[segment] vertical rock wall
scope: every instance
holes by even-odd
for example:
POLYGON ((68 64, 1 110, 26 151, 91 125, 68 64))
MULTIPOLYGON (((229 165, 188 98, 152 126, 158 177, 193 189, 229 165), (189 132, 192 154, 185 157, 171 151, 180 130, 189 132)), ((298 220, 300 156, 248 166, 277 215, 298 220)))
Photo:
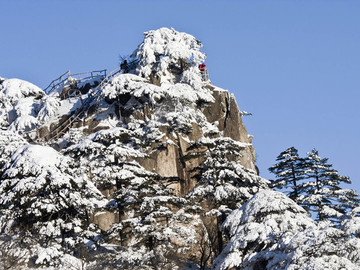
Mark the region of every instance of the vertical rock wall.
MULTIPOLYGON (((172 134, 166 133, 164 137, 170 139, 175 143, 171 144, 164 141, 161 146, 155 151, 151 150, 150 154, 147 158, 139 160, 139 163, 147 170, 158 173, 162 176, 174 177, 178 177, 184 181, 173 186, 179 195, 184 195, 193 189, 196 184, 196 180, 193 176, 192 170, 201 164, 203 161, 201 157, 189 160, 182 160, 182 158, 190 153, 188 139, 195 141, 203 136, 199 127, 193 123, 193 131, 189 134, 177 134, 176 138, 172 134)), ((211 103, 202 110, 207 119, 211 123, 217 123, 220 132, 219 136, 229 137, 237 141, 249 144, 249 146, 243 151, 242 156, 238 161, 242 165, 247 168, 256 171, 255 158, 255 152, 251 143, 252 137, 248 135, 247 131, 242 121, 240 111, 234 96, 230 95, 228 91, 217 88, 211 87, 216 102, 211 103)))

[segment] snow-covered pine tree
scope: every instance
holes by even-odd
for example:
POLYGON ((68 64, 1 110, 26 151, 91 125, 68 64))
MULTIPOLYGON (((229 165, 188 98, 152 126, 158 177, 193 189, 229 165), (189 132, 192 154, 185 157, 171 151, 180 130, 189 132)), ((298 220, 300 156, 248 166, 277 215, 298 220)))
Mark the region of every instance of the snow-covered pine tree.
POLYGON ((201 138, 189 148, 197 150, 186 157, 187 160, 200 155, 204 160, 196 169, 195 177, 197 178, 197 186, 186 197, 203 207, 204 215, 210 217, 210 223, 217 224, 217 231, 215 232, 209 228, 209 233, 212 237, 215 254, 219 254, 223 249, 225 237, 221 232, 220 227, 230 212, 239 207, 249 199, 257 192, 268 187, 268 181, 260 177, 253 171, 245 168, 237 162, 242 152, 248 145, 229 138, 218 137, 213 139, 209 138, 201 138))
POLYGON ((213 267, 218 270, 233 269, 251 270, 256 269, 280 270, 291 269, 329 269, 333 270, 342 269, 358 269, 360 264, 359 240, 349 237, 342 231, 332 227, 325 223, 318 225, 309 217, 306 211, 282 193, 270 190, 263 190, 254 195, 248 202, 228 216, 223 225, 223 229, 229 231, 231 237, 229 243, 215 261, 213 267))
POLYGON ((360 253, 359 251, 360 243, 359 239, 350 237, 342 230, 332 227, 331 222, 322 222, 314 226, 311 226, 289 238, 284 233, 284 236, 273 250, 271 255, 267 257, 272 257, 268 269, 278 270, 281 269, 297 269, 301 270, 314 269, 323 269, 336 270, 341 269, 352 270, 356 270, 360 268, 360 253))
POLYGON ((276 180, 271 181, 271 186, 288 194, 289 197, 295 201, 297 201, 298 197, 301 195, 301 191, 298 186, 300 181, 304 179, 304 160, 298 156, 298 150, 294 147, 290 147, 284 151, 279 154, 276 160, 277 162, 276 164, 269 168, 269 171, 276 175, 276 180), (288 187, 292 190, 287 191, 288 187))
POLYGON ((0 175, 2 175, 3 171, 4 170, 5 170, 4 166, 8 161, 9 159, 16 150, 18 148, 27 144, 28 144, 25 139, 16 133, 8 130, 0 130, 0 175))
POLYGON ((76 166, 80 173, 84 173, 90 175, 92 180, 97 187, 101 190, 111 189, 118 185, 118 181, 124 162, 128 162, 136 158, 145 156, 144 150, 141 147, 143 143, 140 138, 143 136, 142 130, 133 130, 120 127, 113 127, 115 128, 98 131, 84 138, 80 142, 69 147, 64 152, 74 158, 77 162, 76 166))
POLYGON ((62 156, 52 148, 38 145, 25 145, 16 149, 4 166, 0 184, 0 210, 2 214, 0 228, 2 235, 3 252, 19 259, 21 263, 30 267, 37 265, 48 265, 56 267, 65 263, 77 263, 85 255, 78 252, 91 247, 94 239, 97 234, 95 226, 89 224, 89 215, 95 208, 104 207, 106 202, 99 191, 85 178, 74 177, 68 166, 69 158, 62 156), (64 262, 65 253, 70 261, 64 262), (6 241, 5 235, 10 237, 11 241, 6 241))
POLYGON ((193 247, 196 242, 198 227, 204 226, 196 212, 198 207, 189 204, 186 199, 179 197, 170 185, 181 180, 162 176, 145 170, 135 159, 146 156, 145 149, 159 140, 157 130, 143 125, 143 121, 132 120, 128 125, 100 131, 86 137, 80 142, 69 147, 65 153, 77 160, 78 174, 82 172, 90 175, 96 186, 103 191, 110 191, 107 195, 110 200, 107 210, 120 217, 105 234, 104 247, 110 244, 117 250, 116 254, 106 252, 97 255, 98 267, 119 267, 123 269, 133 268, 142 269, 153 269, 154 265, 160 268, 169 267, 173 268, 180 267, 197 253, 193 247))
POLYGON ((343 189, 340 185, 345 183, 350 184, 351 182, 348 176, 340 176, 337 170, 332 169, 332 165, 328 163, 328 158, 321 158, 318 154, 318 150, 314 149, 306 154, 309 156, 306 159, 306 171, 305 176, 308 181, 304 183, 299 187, 305 192, 299 199, 299 203, 310 213, 314 215, 317 221, 330 220, 336 224, 334 225, 339 225, 342 216, 354 208, 358 206, 360 201, 358 195, 354 190, 348 189, 343 189))
POLYGON ((181 269, 185 267, 187 261, 198 253, 194 248, 198 235, 197 231, 203 226, 198 214, 196 214, 198 207, 189 204, 187 200, 176 195, 174 189, 169 187, 174 179, 162 177, 157 174, 146 171, 136 163, 128 163, 123 166, 119 181, 120 185, 117 190, 113 195, 115 199, 109 204, 119 210, 119 222, 115 224, 109 231, 110 242, 119 245, 117 254, 110 259, 114 264, 123 269, 181 269))
POLYGON ((222 226, 223 230, 227 231, 230 236, 230 241, 215 261, 214 264, 214 269, 220 270, 231 269, 271 269, 271 258, 276 255, 276 246, 279 240, 291 237, 304 229, 315 225, 314 221, 307 215, 306 211, 299 206, 293 201, 280 192, 269 190, 260 191, 241 207, 230 214, 222 226), (274 250, 275 254, 271 254, 274 250))
POLYGON ((354 236, 360 238, 360 207, 357 207, 342 217, 342 220, 340 228, 349 235, 354 236))
POLYGON ((198 179, 198 184, 188 196, 202 200, 206 198, 210 200, 214 211, 216 210, 220 213, 229 209, 234 209, 244 203, 261 189, 267 188, 268 181, 256 175, 254 171, 249 170, 240 165, 237 161, 243 150, 250 145, 236 141, 228 137, 210 138, 203 137, 190 147, 190 149, 198 149, 184 158, 189 159, 201 156, 205 160, 196 169, 195 177, 198 179), (219 209, 222 206, 226 206, 225 208, 219 209))
POLYGON ((36 117, 36 112, 38 111, 40 104, 39 100, 45 93, 38 87, 31 83, 18 79, 5 79, 0 81, 0 127, 5 128, 9 128, 13 131, 23 131, 34 127, 37 122, 36 117))

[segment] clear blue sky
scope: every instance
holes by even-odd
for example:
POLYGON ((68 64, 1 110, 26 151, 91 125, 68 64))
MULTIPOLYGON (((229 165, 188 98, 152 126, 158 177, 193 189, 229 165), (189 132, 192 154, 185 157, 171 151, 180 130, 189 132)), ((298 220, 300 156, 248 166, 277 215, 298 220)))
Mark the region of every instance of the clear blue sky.
POLYGON ((315 147, 322 157, 326 157, 342 175, 349 175, 353 183, 350 187, 360 192, 360 129, 359 125, 360 111, 360 1, 213 1, 209 0, 185 1, 110 1, 53 1, 28 1, 6 0, 1 2, 0 21, 0 76, 27 80, 43 88, 53 79, 69 69, 74 73, 105 68, 111 70, 118 66, 119 56, 130 54, 143 39, 143 32, 165 26, 194 35, 204 43, 203 51, 208 55, 207 64, 213 84, 228 90, 236 95, 240 108, 254 114, 244 119, 248 132, 253 135, 261 175, 267 178, 273 177, 267 171, 268 167, 274 164, 276 156, 282 151, 291 146, 298 148, 301 156, 315 147))

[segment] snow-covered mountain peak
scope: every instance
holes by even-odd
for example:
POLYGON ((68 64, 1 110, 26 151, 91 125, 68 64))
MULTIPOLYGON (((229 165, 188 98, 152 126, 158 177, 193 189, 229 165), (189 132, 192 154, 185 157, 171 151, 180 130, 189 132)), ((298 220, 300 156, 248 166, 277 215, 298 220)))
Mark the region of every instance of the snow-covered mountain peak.
MULTIPOLYGON (((201 78, 200 71, 196 68, 199 64, 205 61, 206 55, 202 52, 200 50, 202 46, 201 42, 191 35, 176 31, 172 28, 159 28, 161 29, 151 31, 144 33, 145 37, 143 43, 142 42, 132 56, 137 57, 139 61, 139 65, 136 72, 141 76, 146 78, 150 78, 150 76, 157 76, 161 78, 161 83, 167 83, 176 81, 183 82, 190 82, 188 72, 182 75, 183 71, 189 71, 196 74, 201 78)), ((197 79, 193 77, 191 80, 197 79)))

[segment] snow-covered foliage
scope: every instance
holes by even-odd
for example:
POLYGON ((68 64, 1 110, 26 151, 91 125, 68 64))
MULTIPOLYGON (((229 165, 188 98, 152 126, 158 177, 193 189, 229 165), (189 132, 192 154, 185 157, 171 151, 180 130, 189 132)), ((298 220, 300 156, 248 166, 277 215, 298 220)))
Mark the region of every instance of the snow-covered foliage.
POLYGON ((272 181, 272 186, 282 190, 303 207, 318 220, 331 220, 337 226, 339 225, 346 214, 359 205, 360 201, 359 196, 354 190, 350 189, 341 188, 339 184, 347 183, 351 183, 349 177, 344 176, 340 176, 336 170, 332 169, 332 165, 328 163, 328 159, 320 157, 316 149, 308 153, 307 158, 300 158, 296 148, 292 147, 280 153, 276 160, 279 162, 268 169, 277 176, 277 180, 272 181), (290 192, 285 188, 291 188, 290 192))
POLYGON ((7 127, 11 124, 11 130, 15 131, 20 130, 22 131, 28 129, 33 128, 36 123, 36 115, 39 105, 39 99, 45 94, 42 90, 36 86, 28 82, 22 80, 16 79, 6 79, 0 83, 0 127, 7 127))
POLYGON ((43 122, 47 121, 52 117, 57 115, 58 111, 57 109, 58 109, 61 103, 59 99, 53 96, 49 96, 44 99, 41 105, 41 109, 40 109, 37 117, 39 118, 37 119, 43 122))
POLYGON ((288 195, 291 198, 296 202, 300 194, 301 190, 299 190, 299 185, 301 180, 304 179, 305 169, 305 165, 303 161, 298 155, 298 151, 295 147, 291 147, 280 153, 276 160, 278 163, 269 168, 270 172, 275 174, 277 179, 271 182, 271 186, 279 189, 288 188, 292 188, 288 195))
POLYGON ((179 83, 168 85, 157 86, 149 83, 144 78, 131 74, 119 74, 111 79, 102 92, 104 96, 110 99, 114 99, 120 96, 130 95, 134 98, 133 103, 129 103, 127 106, 136 105, 135 101, 144 102, 148 99, 151 104, 158 102, 162 99, 167 98, 178 99, 189 104, 198 102, 199 101, 211 102, 214 100, 209 90, 201 87, 197 88, 191 87, 190 85, 183 83, 179 83))
POLYGON ((104 207, 106 203, 101 194, 90 181, 74 176, 68 166, 69 160, 50 147, 35 145, 25 145, 16 150, 4 166, 0 188, 0 210, 3 214, 0 225, 0 230, 11 238, 17 238, 19 233, 24 238, 36 238, 37 242, 33 244, 19 243, 19 248, 27 248, 26 260, 35 259, 35 264, 56 265, 67 249, 82 245, 96 236, 95 232, 89 232, 87 215, 97 208, 104 207))
POLYGON ((211 213, 215 213, 214 210, 218 210, 217 214, 220 215, 222 212, 239 207, 254 195, 259 190, 267 188, 268 181, 260 177, 253 171, 245 168, 239 164, 237 159, 240 157, 242 152, 249 144, 239 142, 227 137, 214 138, 214 139, 202 137, 197 142, 193 144, 191 148, 198 150, 191 154, 186 158, 191 159, 200 155, 204 158, 204 162, 198 166, 196 176, 198 180, 198 185, 187 195, 194 200, 201 200, 206 199, 210 200, 212 210, 211 213))
POLYGON ((231 238, 228 244, 214 263, 214 269, 306 269, 359 269, 359 240, 349 238, 342 230, 329 227, 326 223, 318 225, 307 215, 305 210, 281 193, 269 190, 259 192, 239 209, 234 211, 226 220, 223 225, 224 229, 229 232, 231 238))
POLYGON ((186 199, 179 197, 175 195, 174 189, 166 187, 171 183, 171 179, 165 178, 153 173, 148 172, 135 163, 123 164, 123 166, 117 184, 118 189, 114 194, 114 200, 110 201, 109 207, 117 209, 120 216, 119 222, 112 227, 110 231, 110 237, 114 243, 119 243, 125 248, 112 259, 117 262, 115 263, 123 268, 131 268, 137 265, 146 266, 156 265, 160 268, 165 268, 171 265, 173 269, 178 269, 178 265, 172 263, 171 258, 176 257, 181 258, 185 257, 184 254, 191 254, 194 245, 197 241, 196 237, 198 228, 202 226, 201 218, 194 212, 197 210, 195 206, 190 206, 186 199), (125 256, 130 250, 138 254, 137 259, 125 256))
MULTIPOLYGON (((248 202, 228 216, 222 227, 230 234, 230 241, 215 262, 215 269, 230 269, 237 266, 241 269, 252 269, 255 263, 262 262, 265 258, 253 260, 258 252, 270 251, 277 242, 284 237, 290 237, 302 230, 315 224, 307 214, 305 210, 300 207, 290 199, 283 194, 279 192, 268 190, 263 190, 254 195, 248 202)), ((264 269, 267 264, 263 264, 264 269)))
POLYGON ((11 131, 7 130, 0 130, 0 174, 2 174, 3 170, 3 166, 6 164, 8 160, 17 149, 27 144, 26 140, 24 138, 17 134, 11 131))
POLYGON ((303 191, 302 195, 299 199, 300 204, 311 213, 315 214, 317 220, 332 220, 337 226, 340 222, 342 216, 354 208, 358 206, 360 201, 359 196, 354 190, 340 188, 340 184, 345 183, 351 183, 349 177, 345 176, 340 176, 336 170, 332 169, 332 165, 328 163, 328 159, 319 157, 317 149, 313 149, 308 155, 306 162, 306 177, 312 180, 304 183, 300 187, 303 191))
POLYGON ((272 258, 269 262, 269 269, 331 269, 335 270, 340 269, 350 269, 352 270, 359 269, 360 265, 360 251, 359 253, 360 242, 356 239, 351 239, 342 231, 325 224, 320 224, 317 226, 312 226, 296 234, 290 239, 283 238, 276 247, 276 248, 268 258, 272 258))
POLYGON ((157 75, 161 74, 161 83, 168 83, 176 81, 176 73, 180 75, 179 82, 188 83, 195 88, 200 88, 202 84, 201 75, 197 65, 204 61, 207 56, 199 50, 202 46, 201 42, 189 34, 176 31, 174 29, 160 28, 161 29, 150 31, 145 33, 145 37, 143 42, 133 54, 134 56, 136 55, 139 61, 137 72, 141 77, 149 78, 154 73, 157 75))
POLYGON ((359 238, 360 236, 360 207, 356 207, 346 215, 342 216, 341 229, 344 231, 348 234, 350 235, 354 235, 359 238))
MULTIPOLYGON (((90 175, 98 188, 105 189, 117 185, 117 181, 122 177, 124 173, 122 169, 123 164, 132 161, 137 158, 141 158, 146 156, 146 134, 144 134, 144 130, 140 128, 132 130, 119 127, 116 127, 111 129, 99 131, 86 137, 77 144, 70 146, 65 152, 77 160, 79 168, 85 173, 90 175)), ((148 133, 151 133, 150 128, 148 133)))

